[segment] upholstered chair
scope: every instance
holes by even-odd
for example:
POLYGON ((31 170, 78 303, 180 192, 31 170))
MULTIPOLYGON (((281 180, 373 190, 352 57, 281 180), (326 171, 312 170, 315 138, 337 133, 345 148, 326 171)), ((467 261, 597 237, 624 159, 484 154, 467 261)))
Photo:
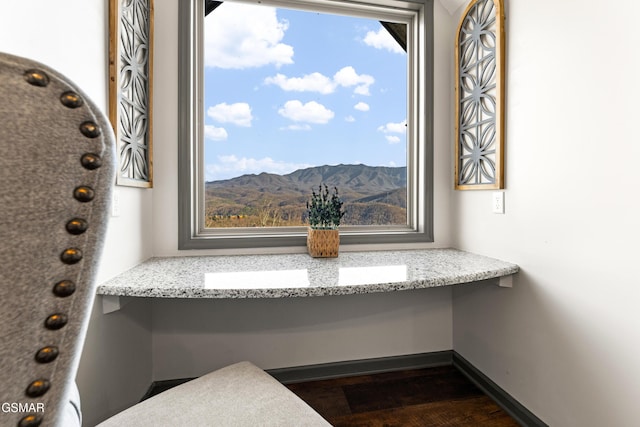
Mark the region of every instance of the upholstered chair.
MULTIPOLYGON (((0 402, 4 405, 0 414, 0 426, 81 426, 81 408, 74 381, 95 294, 94 276, 105 230, 114 172, 114 137, 108 120, 83 92, 66 78, 44 65, 25 59, 0 53, 0 314, 0 402)), ((304 402, 262 370, 248 362, 240 362, 190 381, 135 405, 105 421, 100 426, 132 427, 137 426, 329 426, 327 422, 304 402)))
POLYGON ((48 67, 30 60, 0 53, 0 303, 2 318, 0 328, 0 401, 3 405, 0 420, 1 426, 79 425, 79 419, 64 418, 76 391, 74 381, 95 292, 94 275, 106 223, 114 172, 112 156, 114 139, 110 125, 101 112, 82 91, 66 78, 48 67))

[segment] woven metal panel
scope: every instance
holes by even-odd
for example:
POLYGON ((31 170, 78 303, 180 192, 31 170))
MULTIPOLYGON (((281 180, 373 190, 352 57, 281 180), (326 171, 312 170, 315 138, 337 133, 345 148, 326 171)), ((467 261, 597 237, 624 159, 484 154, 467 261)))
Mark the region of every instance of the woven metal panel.
POLYGON ((111 0, 111 93, 110 117, 117 135, 119 164, 116 183, 123 185, 142 187, 151 187, 152 179, 151 129, 152 75, 153 0, 111 0))
POLYGON ((456 189, 467 189, 503 188, 503 95, 504 43, 502 5, 500 0, 474 0, 467 9, 461 20, 457 35, 456 48, 457 81, 456 88, 457 113, 456 150, 456 189))

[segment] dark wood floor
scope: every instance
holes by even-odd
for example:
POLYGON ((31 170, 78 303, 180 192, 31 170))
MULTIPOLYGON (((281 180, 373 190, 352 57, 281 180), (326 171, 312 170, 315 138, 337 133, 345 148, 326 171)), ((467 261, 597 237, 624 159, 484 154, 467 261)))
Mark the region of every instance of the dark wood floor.
POLYGON ((286 386, 305 401, 335 427, 393 427, 433 426, 480 427, 484 426, 497 427, 519 426, 514 420, 453 366, 412 370, 292 384, 286 386))

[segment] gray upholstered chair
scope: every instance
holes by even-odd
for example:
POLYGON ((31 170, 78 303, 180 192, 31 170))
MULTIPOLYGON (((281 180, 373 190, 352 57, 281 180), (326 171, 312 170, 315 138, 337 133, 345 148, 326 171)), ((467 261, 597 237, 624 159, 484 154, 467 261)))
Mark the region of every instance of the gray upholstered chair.
POLYGON ((112 144, 114 140, 109 122, 84 93, 67 79, 48 67, 22 58, 0 54, 0 304, 3 319, 0 328, 0 400, 5 406, 0 414, 0 426, 66 425, 74 420, 62 421, 74 391, 74 380, 95 292, 93 283, 97 257, 105 228, 113 176, 112 144))
MULTIPOLYGON (((94 275, 106 223, 114 168, 113 154, 114 137, 107 119, 79 88, 52 69, 29 60, 0 53, 0 305, 2 316, 0 331, 0 401, 6 406, 0 414, 0 426, 80 426, 80 413, 74 381, 95 292, 94 275)), ((246 361, 216 371, 153 397, 118 414, 101 424, 105 426, 328 426, 327 422, 304 402, 259 368, 246 361)))

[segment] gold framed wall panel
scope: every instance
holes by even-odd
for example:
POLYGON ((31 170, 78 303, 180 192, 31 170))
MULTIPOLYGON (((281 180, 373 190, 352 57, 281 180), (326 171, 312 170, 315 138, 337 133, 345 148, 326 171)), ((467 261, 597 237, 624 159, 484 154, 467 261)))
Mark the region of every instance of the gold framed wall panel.
POLYGON ((153 183, 152 140, 153 48, 153 24, 154 4, 153 0, 109 0, 109 116, 116 136, 118 165, 116 177, 116 184, 120 185, 147 188, 151 188, 153 183))
POLYGON ((455 105, 455 190, 504 189, 504 111, 505 43, 503 0, 472 0, 463 13, 456 33, 455 50, 455 105))

